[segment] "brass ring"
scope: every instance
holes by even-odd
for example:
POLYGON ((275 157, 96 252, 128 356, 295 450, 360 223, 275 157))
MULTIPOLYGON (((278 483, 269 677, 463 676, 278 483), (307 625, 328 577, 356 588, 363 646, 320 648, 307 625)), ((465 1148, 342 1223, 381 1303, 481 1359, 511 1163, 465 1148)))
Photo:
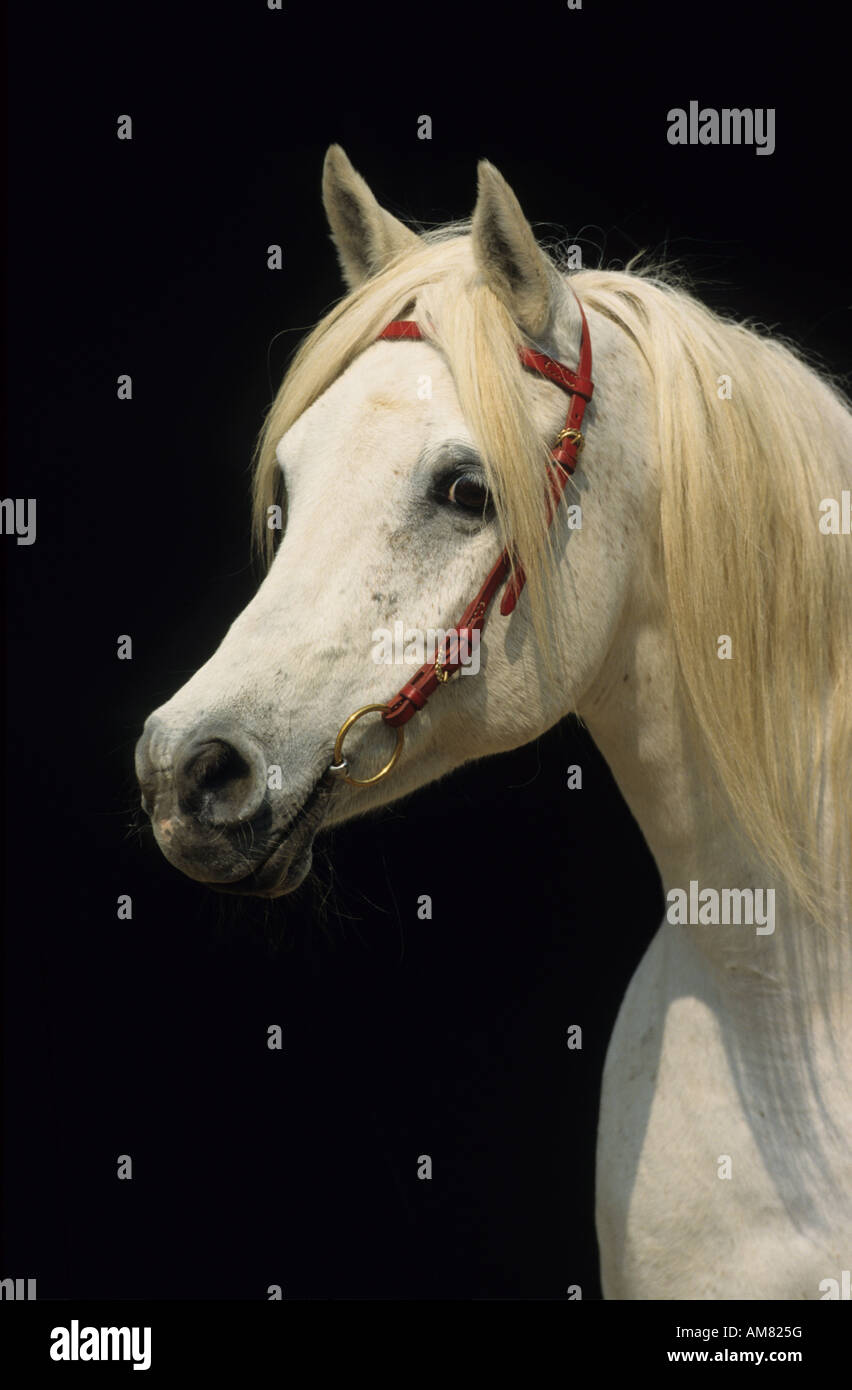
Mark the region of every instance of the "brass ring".
POLYGON ((334 762, 331 768, 348 784, 357 787, 367 787, 375 784, 384 778, 394 767, 400 755, 404 740, 404 726, 396 727, 396 745, 387 763, 374 775, 366 779, 356 779, 343 770, 348 765, 343 755, 343 746, 346 735, 352 726, 365 715, 372 712, 386 712, 390 707, 386 704, 369 704, 358 709, 345 720, 337 735, 334 746, 334 762))

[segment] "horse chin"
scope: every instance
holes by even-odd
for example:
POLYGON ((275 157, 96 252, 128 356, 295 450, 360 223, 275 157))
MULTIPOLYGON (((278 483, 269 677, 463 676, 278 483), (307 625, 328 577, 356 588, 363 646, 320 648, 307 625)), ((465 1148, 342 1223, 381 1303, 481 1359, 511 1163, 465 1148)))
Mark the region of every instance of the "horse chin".
POLYGON ((329 797, 329 789, 322 778, 295 819, 291 821, 279 842, 259 865, 248 875, 235 881, 209 884, 218 891, 237 895, 276 898, 290 894, 301 885, 309 873, 313 863, 313 843, 324 821, 325 805, 329 797))
POLYGON ((230 883, 212 883, 208 885, 217 891, 236 895, 275 898, 290 894, 301 885, 311 870, 313 858, 313 842, 316 833, 315 829, 305 834, 297 831, 292 837, 288 837, 262 864, 246 877, 230 883))

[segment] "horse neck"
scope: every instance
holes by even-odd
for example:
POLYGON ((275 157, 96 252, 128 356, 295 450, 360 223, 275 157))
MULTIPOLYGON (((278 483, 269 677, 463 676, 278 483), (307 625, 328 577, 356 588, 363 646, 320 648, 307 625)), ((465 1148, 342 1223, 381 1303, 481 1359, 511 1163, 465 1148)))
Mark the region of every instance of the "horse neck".
POLYGON ((758 934, 754 925, 667 926, 663 929, 677 934, 678 950, 695 953, 733 1003, 739 993, 745 1021, 753 1004, 753 984, 761 976, 782 988, 791 1020, 812 1009, 829 1012, 838 1022, 843 995, 852 981, 852 946, 847 922, 809 922, 783 884, 764 863, 745 830, 725 810, 708 755, 690 721, 678 671, 676 655, 662 607, 649 584, 642 597, 631 598, 608 658, 578 710, 609 766, 655 857, 666 895, 673 889, 688 890, 692 881, 701 889, 774 888, 774 934, 758 934))

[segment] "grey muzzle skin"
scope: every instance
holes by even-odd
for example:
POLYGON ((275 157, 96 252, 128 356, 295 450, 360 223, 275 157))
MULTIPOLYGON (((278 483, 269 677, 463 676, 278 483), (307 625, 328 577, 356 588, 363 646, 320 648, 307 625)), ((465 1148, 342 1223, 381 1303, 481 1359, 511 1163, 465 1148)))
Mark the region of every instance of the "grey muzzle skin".
POLYGON ((274 827, 267 792, 267 762, 258 740, 225 719, 211 721, 170 741, 155 714, 148 720, 135 752, 136 772, 142 794, 142 806, 150 818, 158 844, 169 861, 193 878, 210 883, 234 881, 251 874, 265 856, 274 827))

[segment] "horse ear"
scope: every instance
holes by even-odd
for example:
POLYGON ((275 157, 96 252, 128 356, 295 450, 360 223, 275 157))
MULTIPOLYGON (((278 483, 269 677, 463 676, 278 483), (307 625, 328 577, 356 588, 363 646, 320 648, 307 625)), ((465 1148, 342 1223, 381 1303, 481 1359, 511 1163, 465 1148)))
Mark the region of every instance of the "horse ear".
POLYGON ((478 198, 472 221, 472 237, 475 260, 486 282, 502 301, 513 319, 528 336, 534 338, 541 336, 551 316, 554 292, 551 268, 541 249, 514 193, 498 170, 486 159, 478 164, 478 198))
POLYGON ((331 145, 327 152, 324 164, 322 190, 323 202, 345 281, 349 289, 354 289, 370 277, 378 273, 398 253, 419 243, 419 237, 379 205, 363 177, 356 171, 340 145, 331 145))

